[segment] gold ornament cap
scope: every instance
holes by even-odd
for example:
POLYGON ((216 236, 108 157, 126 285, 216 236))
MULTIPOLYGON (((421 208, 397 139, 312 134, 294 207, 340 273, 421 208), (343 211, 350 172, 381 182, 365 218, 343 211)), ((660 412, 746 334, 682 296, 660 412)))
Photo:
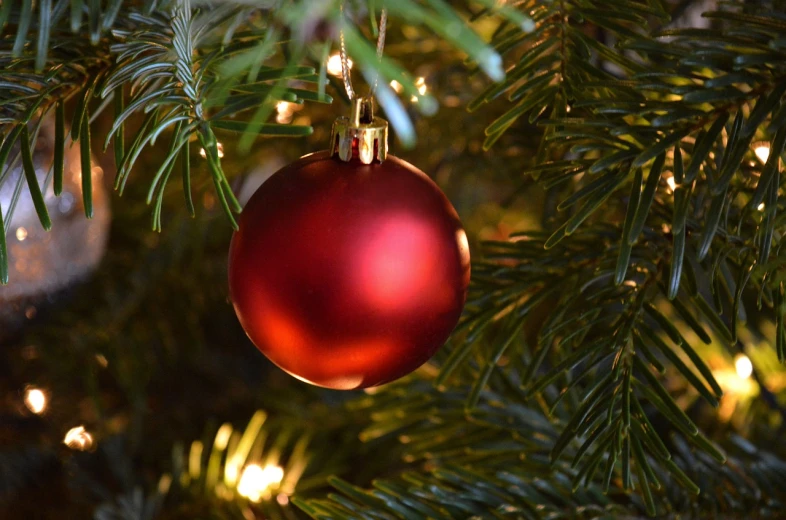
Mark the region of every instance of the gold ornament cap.
POLYGON ((338 118, 334 123, 332 129, 330 154, 348 162, 356 155, 363 164, 371 164, 375 159, 381 163, 386 159, 388 148, 388 121, 374 116, 373 99, 369 97, 357 97, 353 101, 350 117, 343 116, 338 118))

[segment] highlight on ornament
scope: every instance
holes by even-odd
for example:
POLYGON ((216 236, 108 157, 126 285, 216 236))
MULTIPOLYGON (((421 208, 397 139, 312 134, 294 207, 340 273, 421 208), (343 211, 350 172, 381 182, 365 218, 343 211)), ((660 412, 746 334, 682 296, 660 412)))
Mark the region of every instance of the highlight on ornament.
POLYGON ((48 398, 46 393, 42 389, 34 387, 28 387, 25 391, 24 402, 27 408, 34 414, 41 414, 46 410, 48 403, 48 398))

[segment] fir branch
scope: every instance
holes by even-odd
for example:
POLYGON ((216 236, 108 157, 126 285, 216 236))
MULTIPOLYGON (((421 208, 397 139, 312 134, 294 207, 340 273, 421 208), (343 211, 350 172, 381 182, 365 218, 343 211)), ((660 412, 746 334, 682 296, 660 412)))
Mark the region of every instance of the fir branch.
MULTIPOLYGON (((678 437, 673 437, 674 453, 667 471, 659 468, 654 457, 644 454, 639 439, 632 437, 636 473, 629 482, 646 491, 645 498, 631 497, 630 501, 616 500, 625 487, 625 479, 614 479, 604 484, 605 474, 589 478, 586 488, 574 485, 588 474, 565 463, 550 464, 547 453, 557 436, 550 419, 539 407, 528 407, 513 390, 517 380, 503 375, 494 379, 496 392, 484 391, 477 407, 464 417, 465 387, 443 392, 429 389, 426 382, 409 382, 362 400, 354 406, 366 406, 373 410, 375 421, 361 437, 367 440, 395 433, 406 448, 404 458, 417 465, 397 475, 375 481, 368 490, 337 478, 329 482, 339 492, 322 499, 294 499, 294 503, 312 518, 397 518, 401 517, 462 518, 471 516, 495 518, 596 518, 651 515, 665 516, 702 515, 711 510, 719 515, 745 514, 751 508, 775 515, 785 499, 784 492, 769 485, 786 467, 783 461, 735 436, 730 439, 729 448, 733 454, 725 465, 691 448, 678 437), (698 498, 676 484, 672 473, 701 483, 702 491, 698 498), (400 395, 419 396, 401 404, 400 395), (403 424, 398 418, 403 414, 408 419, 403 424), (608 495, 603 492, 604 485, 609 487, 608 495)), ((570 443, 569 455, 582 458, 581 443, 570 443)), ((602 453, 590 457, 596 467, 611 460, 602 453)), ((648 422, 636 428, 651 428, 648 422)))

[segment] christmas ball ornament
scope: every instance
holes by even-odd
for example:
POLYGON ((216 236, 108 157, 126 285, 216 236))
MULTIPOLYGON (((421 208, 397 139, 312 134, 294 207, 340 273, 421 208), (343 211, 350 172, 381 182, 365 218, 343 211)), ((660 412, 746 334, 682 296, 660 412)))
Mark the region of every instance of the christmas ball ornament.
POLYGON ((351 118, 340 118, 334 125, 330 151, 311 154, 280 170, 263 183, 246 204, 231 243, 229 258, 229 284, 231 299, 239 319, 250 339, 271 361, 295 377, 316 385, 337 389, 365 388, 387 383, 413 371, 429 359, 446 340, 459 319, 466 296, 470 273, 468 242, 456 212, 440 189, 421 171, 401 159, 387 155, 387 122, 373 116, 370 98, 356 98, 351 118))
MULTIPOLYGON (((23 182, 24 173, 20 160, 6 172, 7 178, 0 182, 0 205, 8 229, 6 236, 8 251, 9 284, 0 286, 0 342, 17 333, 27 320, 32 319, 42 306, 56 302, 63 291, 88 276, 104 256, 110 225, 110 197, 102 179, 103 171, 94 160, 92 190, 94 214, 92 219, 85 218, 82 202, 81 164, 79 146, 65 146, 63 188, 60 196, 55 196, 51 182, 43 194, 49 216, 52 222, 52 230, 46 232, 40 224, 29 190, 25 186, 21 191, 12 215, 8 215, 19 182, 23 182)), ((33 152, 33 160, 38 184, 43 187, 54 157, 54 123, 48 120, 42 127, 33 152)), ((17 148, 11 156, 16 156, 17 148)))

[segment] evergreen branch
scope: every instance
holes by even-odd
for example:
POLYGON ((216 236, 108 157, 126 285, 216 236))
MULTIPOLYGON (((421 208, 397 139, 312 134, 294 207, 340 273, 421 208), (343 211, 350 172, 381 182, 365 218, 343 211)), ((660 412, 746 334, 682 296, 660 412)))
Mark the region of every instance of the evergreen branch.
MULTIPOLYGON (((552 384, 558 392, 548 405, 552 413, 565 407, 565 396, 578 395, 571 405, 574 411, 551 448, 551 457, 557 461, 578 438, 581 447, 573 462, 579 476, 575 483, 593 481, 601 459, 605 460, 601 481, 606 489, 613 475, 621 470, 622 488, 631 489, 633 464, 639 444, 650 461, 673 473, 673 477, 698 492, 699 488, 670 462, 671 455, 654 434, 642 402, 671 424, 671 428, 722 463, 726 458, 712 442, 703 436, 651 370, 662 373, 665 361, 675 368, 708 404, 717 407, 722 391, 709 367, 662 309, 649 303, 657 295, 669 296, 665 281, 669 275, 664 250, 668 239, 645 227, 645 239, 633 245, 629 259, 633 275, 621 286, 612 285, 619 246, 613 244, 621 230, 598 224, 540 254, 548 239, 540 233, 518 234, 513 242, 489 244, 487 259, 475 266, 466 319, 459 326, 457 344, 445 362, 439 382, 443 382, 459 368, 471 380, 486 382, 495 379, 489 367, 498 364, 500 339, 523 328, 527 341, 520 337, 506 338, 504 351, 509 368, 495 370, 515 377, 530 396, 548 400, 552 384), (476 351, 473 362, 459 365, 456 360, 471 357, 470 347, 482 342, 487 337, 489 348, 476 351), (556 309, 543 317, 548 308, 556 309), (580 288, 578 297, 572 287, 580 288)), ((707 312, 708 306, 686 281, 685 295, 671 301, 672 312, 683 318, 705 343, 712 340, 696 316, 707 312)), ((738 283, 730 292, 738 306, 743 283, 738 283)), ((741 273, 752 272, 744 264, 739 267, 741 273)), ((477 400, 477 387, 471 398, 477 400)))
MULTIPOLYGON (((640 436, 630 437, 636 473, 628 482, 646 491, 644 500, 634 497, 625 503, 611 498, 624 491, 626 481, 575 469, 565 463, 550 464, 546 454, 557 436, 547 415, 537 408, 531 408, 515 397, 516 380, 502 374, 493 385, 502 393, 483 391, 478 407, 463 415, 465 388, 441 392, 428 389, 425 382, 411 382, 360 401, 374 410, 375 421, 361 437, 366 441, 396 433, 405 447, 404 459, 419 464, 395 476, 374 481, 370 490, 336 478, 329 481, 339 493, 320 499, 294 498, 294 503, 312 518, 464 518, 472 516, 494 518, 593 518, 650 515, 701 515, 710 510, 720 515, 744 514, 747 508, 777 511, 784 501, 784 493, 768 484, 786 468, 786 463, 771 454, 760 451, 735 435, 728 445, 733 454, 725 465, 692 449, 678 437, 672 437, 674 455, 667 461, 668 471, 658 468, 656 456, 645 453, 641 440, 660 439, 637 403, 632 414, 632 431, 638 430, 640 436), (698 498, 674 485, 677 478, 701 483, 701 493, 698 498), (397 405, 391 402, 388 414, 384 402, 401 392, 419 397, 397 405), (576 487, 575 481, 587 480, 587 487, 576 487), (605 485, 610 489, 608 497, 603 491, 605 485), (403 412, 406 422, 398 420, 403 412)), ((595 468, 613 459, 600 450, 588 456, 595 468)), ((580 442, 569 444, 570 455, 580 459, 587 455, 580 442)), ((612 441, 608 435, 590 433, 580 439, 612 441)), ((599 424, 607 421, 604 413, 599 424)))
MULTIPOLYGON (((237 227, 233 214, 240 209, 221 164, 221 154, 214 130, 223 128, 261 135, 305 135, 310 129, 256 123, 258 117, 247 123, 225 120, 251 108, 268 109, 278 100, 301 103, 306 99, 314 99, 311 92, 286 86, 286 80, 301 79, 314 73, 314 69, 290 66, 281 69, 261 68, 261 74, 245 84, 234 77, 220 80, 218 63, 238 52, 239 44, 224 46, 215 42, 216 35, 225 29, 235 11, 230 4, 213 10, 194 13, 186 2, 175 9, 170 19, 159 17, 138 18, 146 20, 145 28, 132 32, 115 32, 124 42, 113 47, 118 64, 102 87, 102 96, 117 94, 125 83, 132 84, 129 101, 123 103, 105 144, 112 138, 122 139, 124 125, 134 114, 146 113, 147 117, 132 144, 119 159, 116 187, 122 192, 135 162, 145 148, 154 145, 158 136, 165 132, 174 131, 168 151, 150 186, 148 204, 155 202, 152 228, 161 231, 161 202, 169 175, 180 157, 184 188, 190 192, 190 162, 183 159, 190 140, 197 139, 202 147, 220 203, 232 225, 237 227), (210 107, 224 107, 210 114, 210 107)), ((266 32, 248 33, 242 43, 243 47, 265 36, 266 32)), ((329 96, 316 99, 330 102, 329 96)))

